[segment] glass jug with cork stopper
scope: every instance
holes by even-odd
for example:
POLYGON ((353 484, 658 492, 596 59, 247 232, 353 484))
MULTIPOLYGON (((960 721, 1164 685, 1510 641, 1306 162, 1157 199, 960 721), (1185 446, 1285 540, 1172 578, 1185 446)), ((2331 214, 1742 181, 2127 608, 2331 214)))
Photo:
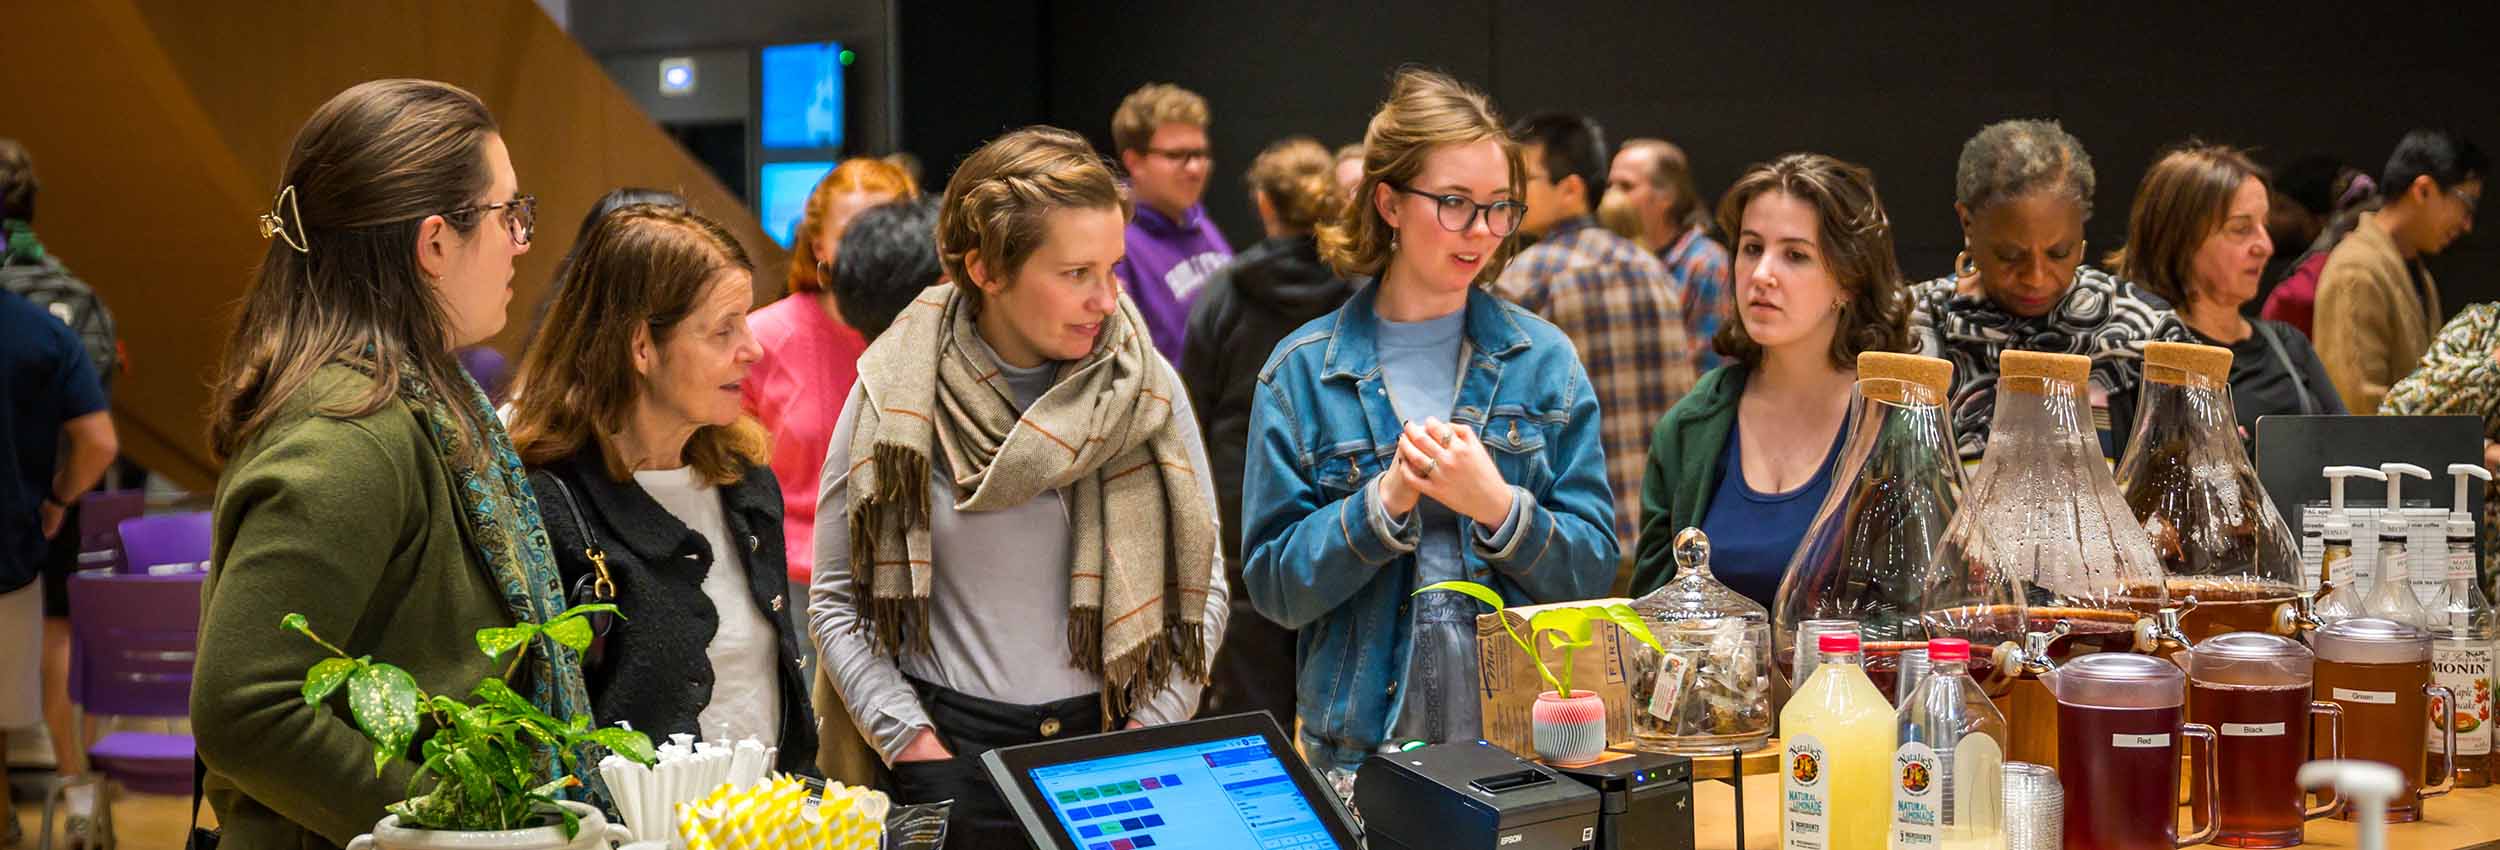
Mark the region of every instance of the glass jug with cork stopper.
MULTIPOLYGON (((1864 668, 1880 691, 1894 693, 1903 650, 1923 647, 1930 637, 1963 637, 1989 647, 2014 635, 1992 631, 1931 633, 1925 614, 1924 588, 1935 579, 1936 553, 1960 498, 1962 480, 1947 408, 1953 368, 1947 360, 1888 352, 1859 353, 1846 436, 1832 479, 1837 482, 1820 507, 1785 572, 1774 605, 1775 656, 1789 682, 1798 682, 1790 665, 1801 624, 1815 620, 1854 620, 1863 639, 1864 668)), ((1991 658, 1976 665, 1972 675, 1985 679, 1994 668, 1991 658)))
POLYGON ((1663 652, 1632 642, 1626 642, 1634 703, 1633 729, 1636 747, 1646 750, 1687 755, 1725 755, 1731 748, 1749 752, 1766 746, 1774 723, 1771 699, 1771 620, 1765 608, 1717 581, 1711 572, 1709 539, 1699 528, 1686 528, 1676 536, 1673 552, 1678 568, 1674 579, 1630 604, 1663 648, 1663 652))
MULTIPOLYGON (((2146 343, 2139 410, 2127 451, 2116 469, 2115 479, 2163 565, 2170 605, 2155 636, 2180 649, 2218 634, 2242 630, 2291 634, 2299 595, 2300 544, 2261 484, 2239 438, 2228 380, 2233 354, 2226 348, 2185 343, 2146 343)), ((2144 588, 2130 588, 2130 598, 2153 598, 2144 588)))
POLYGON ((2150 649, 2151 615, 2167 601, 2166 579, 2144 528, 2127 505, 2101 455, 2086 396, 2090 359, 2076 355, 2021 351, 2003 351, 1991 430, 1983 461, 1973 475, 1936 559, 1940 565, 1961 575, 1991 577, 2013 589, 2020 612, 2022 651, 2001 653, 1996 666, 2017 671, 2005 688, 2011 760, 2055 764, 2055 700, 2038 679, 2061 661, 2090 652, 2150 649))

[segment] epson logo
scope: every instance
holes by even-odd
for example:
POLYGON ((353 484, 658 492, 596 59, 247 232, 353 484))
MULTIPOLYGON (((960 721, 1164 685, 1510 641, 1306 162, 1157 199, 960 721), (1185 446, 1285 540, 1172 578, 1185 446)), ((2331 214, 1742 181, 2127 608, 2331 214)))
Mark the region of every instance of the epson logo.
POLYGON ((1524 840, 1524 833, 1502 836, 1498 843, 1499 846, 1507 846, 1520 843, 1524 840))

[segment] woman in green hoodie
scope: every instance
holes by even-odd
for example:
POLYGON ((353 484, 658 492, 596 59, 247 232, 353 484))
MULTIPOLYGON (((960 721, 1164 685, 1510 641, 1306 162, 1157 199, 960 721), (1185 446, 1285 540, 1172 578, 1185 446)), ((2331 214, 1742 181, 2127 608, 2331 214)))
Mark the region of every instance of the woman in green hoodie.
POLYGON ((1632 593, 1645 595, 1673 577, 1671 541, 1682 527, 1702 527, 1713 543, 1713 573, 1737 592, 1770 607, 1788 563, 1830 487, 1860 351, 1899 351, 1907 346, 1907 302, 1893 252, 1889 222, 1868 169, 1826 156, 1800 152, 1752 167, 1730 188, 1719 208, 1719 224, 1735 246, 1733 299, 1738 320, 1721 325, 1713 345, 1729 362, 1710 372, 1655 426, 1642 487, 1643 512, 1632 593))
MULTIPOLYGON (((335 847, 368 830, 405 794, 415 761, 381 758, 348 718, 346 689, 323 704, 307 705, 300 692, 306 670, 328 653, 279 626, 293 612, 348 653, 399 664, 428 692, 459 695, 502 669, 477 649, 474 630, 552 617, 564 603, 524 470, 483 394, 463 373, 451 352, 493 336, 504 324, 514 260, 531 243, 534 199, 520 192, 507 149, 484 105, 470 92, 428 80, 379 80, 350 88, 319 108, 298 133, 261 232, 271 241, 225 354, 212 413, 212 445, 226 464, 216 490, 214 556, 206 584, 191 711, 208 796, 231 847, 335 847)), ((576 657, 542 639, 510 684, 559 719, 586 716, 590 708, 576 657)))

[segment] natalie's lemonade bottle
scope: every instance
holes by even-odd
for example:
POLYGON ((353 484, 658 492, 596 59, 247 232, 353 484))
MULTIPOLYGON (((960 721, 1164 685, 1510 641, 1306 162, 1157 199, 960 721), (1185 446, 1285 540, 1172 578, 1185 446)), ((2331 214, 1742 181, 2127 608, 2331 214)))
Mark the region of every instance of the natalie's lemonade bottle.
POLYGON ((1823 634, 1818 639, 1820 665, 1780 712, 1783 741, 1782 847, 1788 850, 1880 850, 1886 846, 1892 806, 1891 778, 1896 736, 1894 709, 1860 667, 1860 637, 1855 633, 1823 634))
POLYGON ((2004 718, 1968 672, 1969 642, 1956 638, 1930 639, 1931 673, 1903 701, 1897 716, 1898 743, 1893 765, 1892 850, 1995 850, 2004 846, 2001 788, 2006 729, 2004 718))

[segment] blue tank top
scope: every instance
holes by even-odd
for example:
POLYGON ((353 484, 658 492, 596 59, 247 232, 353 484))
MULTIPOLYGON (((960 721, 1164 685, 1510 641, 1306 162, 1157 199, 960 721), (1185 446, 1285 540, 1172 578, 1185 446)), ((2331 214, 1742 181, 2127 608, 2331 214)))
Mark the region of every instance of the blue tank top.
POLYGON ((1775 598, 1786 569, 1831 488, 1831 477, 1846 436, 1846 427, 1841 428, 1815 475, 1802 486, 1784 493, 1759 493, 1746 484, 1741 465, 1741 429, 1732 427, 1718 463, 1719 478, 1700 527, 1710 537, 1712 574, 1733 590, 1769 608, 1775 607, 1775 598))

